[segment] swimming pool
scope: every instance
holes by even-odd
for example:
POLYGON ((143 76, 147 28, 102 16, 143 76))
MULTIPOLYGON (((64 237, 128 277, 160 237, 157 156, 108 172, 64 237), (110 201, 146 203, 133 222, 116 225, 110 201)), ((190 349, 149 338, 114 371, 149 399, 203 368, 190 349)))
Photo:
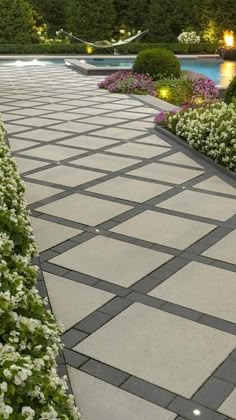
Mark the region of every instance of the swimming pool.
POLYGON ((0 62, 0 66, 20 67, 33 66, 46 66, 63 65, 65 64, 64 59, 41 59, 27 59, 9 60, 1 59, 0 62))
MULTIPOLYGON (((194 71, 205 75, 211 79, 217 84, 226 87, 229 83, 236 73, 236 62, 230 61, 224 61, 220 59, 206 59, 186 58, 180 59, 182 69, 194 71)), ((131 69, 135 58, 115 57, 117 58, 87 58, 81 61, 96 67, 99 68, 103 67, 110 68, 114 67, 118 68, 127 69, 131 69)))

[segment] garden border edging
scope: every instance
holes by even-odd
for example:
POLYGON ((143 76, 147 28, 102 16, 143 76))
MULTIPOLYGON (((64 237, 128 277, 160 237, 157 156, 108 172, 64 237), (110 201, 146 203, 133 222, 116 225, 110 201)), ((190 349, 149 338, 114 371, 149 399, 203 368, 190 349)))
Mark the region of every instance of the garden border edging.
POLYGON ((176 142, 194 155, 199 158, 211 165, 216 169, 221 172, 222 172, 222 174, 227 176, 236 181, 236 172, 233 172, 219 164, 207 156, 197 150, 193 148, 186 142, 168 130, 164 128, 157 125, 155 125, 155 130, 165 138, 170 139, 176 142))

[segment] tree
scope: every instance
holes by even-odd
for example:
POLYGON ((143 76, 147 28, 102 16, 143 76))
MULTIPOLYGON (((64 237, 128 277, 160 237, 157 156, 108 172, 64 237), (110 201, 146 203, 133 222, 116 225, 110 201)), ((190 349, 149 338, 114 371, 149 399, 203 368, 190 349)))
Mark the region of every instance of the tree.
POLYGON ((118 30, 123 27, 127 28, 127 30, 142 30, 146 29, 146 20, 150 3, 150 0, 114 0, 114 3, 116 11, 116 27, 118 30))
POLYGON ((115 12, 113 0, 69 0, 66 9, 66 29, 76 35, 88 41, 109 40, 111 39, 114 30, 115 12))
POLYGON ((149 30, 149 40, 152 42, 174 42, 176 39, 176 37, 172 30, 172 22, 174 10, 174 0, 165 0, 163 3, 163 0, 151 0, 150 6, 148 12, 147 23, 149 30))
MULTIPOLYGON (((66 0, 30 0, 33 7, 37 13, 38 17, 41 17, 42 21, 48 24, 48 31, 49 37, 54 37, 57 30, 64 28, 65 22, 65 8, 66 0)), ((39 22, 40 25, 43 22, 39 22)))
POLYGON ((31 43, 33 31, 33 25, 34 25, 32 9, 30 5, 27 0, 0 0, 0 43, 12 43, 10 44, 17 43, 24 44, 31 43))

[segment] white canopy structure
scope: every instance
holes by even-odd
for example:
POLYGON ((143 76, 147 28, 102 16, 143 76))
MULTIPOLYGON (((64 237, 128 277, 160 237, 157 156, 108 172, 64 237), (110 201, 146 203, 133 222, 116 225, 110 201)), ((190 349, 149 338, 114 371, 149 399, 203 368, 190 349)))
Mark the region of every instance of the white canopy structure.
POLYGON ((146 30, 135 35, 131 37, 126 39, 127 40, 120 41, 113 43, 108 42, 105 44, 100 43, 96 43, 88 42, 77 37, 63 30, 59 31, 74 39, 80 42, 85 44, 96 48, 100 48, 104 49, 105 48, 112 48, 127 44, 135 40, 135 39, 139 39, 149 32, 146 30))

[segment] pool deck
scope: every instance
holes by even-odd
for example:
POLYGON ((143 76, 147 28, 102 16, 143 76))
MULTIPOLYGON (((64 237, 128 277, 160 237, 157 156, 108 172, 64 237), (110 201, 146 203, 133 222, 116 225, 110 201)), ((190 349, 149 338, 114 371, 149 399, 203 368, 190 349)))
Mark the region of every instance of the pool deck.
POLYGON ((147 104, 142 97, 110 94, 97 88, 98 77, 84 76, 63 66, 48 67, 0 68, 0 110, 5 121, 11 147, 26 185, 26 194, 32 214, 32 223, 40 250, 40 261, 43 274, 38 283, 42 295, 49 295, 51 305, 57 320, 65 326, 63 341, 65 345, 64 357, 59 367, 60 373, 64 374, 66 364, 75 398, 84 420, 223 420, 236 419, 236 252, 236 182, 218 172, 216 168, 174 142, 171 138, 158 136, 154 130, 153 117, 161 107, 161 103, 147 104))

